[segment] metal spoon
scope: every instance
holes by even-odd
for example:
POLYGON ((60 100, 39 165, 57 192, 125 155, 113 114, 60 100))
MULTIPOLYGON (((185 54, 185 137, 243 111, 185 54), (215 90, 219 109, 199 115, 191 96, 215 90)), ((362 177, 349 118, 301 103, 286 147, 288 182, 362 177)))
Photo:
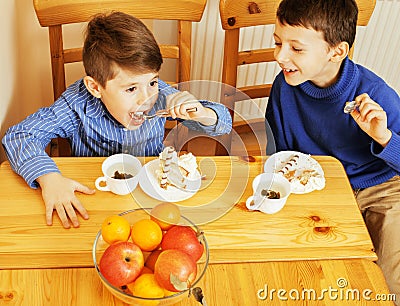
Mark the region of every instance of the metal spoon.
MULTIPOLYGON (((130 114, 131 118, 138 120, 144 119, 147 120, 151 119, 155 117, 166 117, 170 114, 168 110, 164 109, 160 110, 158 110, 155 114, 149 115, 144 114, 144 112, 131 112, 130 114)), ((197 107, 193 107, 186 110, 188 113, 191 112, 195 112, 197 111, 197 107)))
POLYGON ((357 106, 357 102, 355 101, 349 101, 351 102, 346 102, 343 112, 348 114, 352 112, 357 106))

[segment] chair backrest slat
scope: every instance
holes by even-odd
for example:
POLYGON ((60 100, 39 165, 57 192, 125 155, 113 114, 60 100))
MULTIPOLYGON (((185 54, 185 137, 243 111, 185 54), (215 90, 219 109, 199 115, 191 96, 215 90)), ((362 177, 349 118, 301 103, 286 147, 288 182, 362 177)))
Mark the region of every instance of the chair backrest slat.
POLYGON ((196 21, 200 21, 206 4, 206 0, 154 0, 150 2, 147 0, 82 0, 78 1, 74 0, 34 0, 34 7, 41 26, 46 27, 54 25, 87 22, 93 15, 107 11, 121 11, 141 19, 179 20, 196 21))

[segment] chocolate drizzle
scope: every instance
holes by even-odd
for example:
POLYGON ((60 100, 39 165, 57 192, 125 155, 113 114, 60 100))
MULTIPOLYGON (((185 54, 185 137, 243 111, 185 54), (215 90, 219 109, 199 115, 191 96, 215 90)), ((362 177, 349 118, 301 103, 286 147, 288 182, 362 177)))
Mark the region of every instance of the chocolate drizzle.
POLYGON ((291 176, 294 174, 295 170, 296 169, 294 169, 297 164, 298 160, 300 156, 297 154, 296 154, 292 156, 278 172, 279 173, 286 177, 286 178, 290 180, 291 176))
POLYGON ((160 187, 164 189, 166 189, 168 185, 167 178, 168 178, 168 174, 170 170, 171 165, 172 157, 173 152, 175 151, 173 147, 169 146, 166 151, 167 155, 165 159, 165 162, 163 167, 162 168, 162 177, 160 183, 160 187))

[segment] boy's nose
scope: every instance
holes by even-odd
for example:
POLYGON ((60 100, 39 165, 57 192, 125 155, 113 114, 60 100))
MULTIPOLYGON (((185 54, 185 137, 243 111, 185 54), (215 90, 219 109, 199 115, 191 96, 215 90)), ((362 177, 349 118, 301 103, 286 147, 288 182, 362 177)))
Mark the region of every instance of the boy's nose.
POLYGON ((283 47, 279 48, 275 48, 274 52, 275 58, 278 63, 282 63, 290 61, 289 60, 288 51, 283 47))
POLYGON ((141 90, 141 94, 140 97, 137 102, 138 105, 141 105, 146 103, 151 97, 151 93, 147 90, 143 90, 142 92, 141 90))

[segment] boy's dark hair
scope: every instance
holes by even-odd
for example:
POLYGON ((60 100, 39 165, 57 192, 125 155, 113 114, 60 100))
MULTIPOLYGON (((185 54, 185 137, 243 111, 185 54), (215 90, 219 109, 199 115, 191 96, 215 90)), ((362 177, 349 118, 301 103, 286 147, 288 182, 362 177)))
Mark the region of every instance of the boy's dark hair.
POLYGON ((163 61, 159 47, 153 35, 147 27, 138 19, 130 15, 120 12, 114 12, 107 14, 100 14, 95 16, 88 24, 86 31, 85 40, 83 48, 83 62, 86 74, 92 77, 104 87, 107 81, 114 78, 116 71, 115 66, 130 70, 136 73, 141 73, 158 72, 163 61))
POLYGON ((283 0, 280 4, 277 11, 277 18, 281 24, 287 24, 291 26, 301 26, 319 31, 323 33, 325 41, 332 47, 337 46, 340 42, 344 41, 348 43, 351 49, 355 38, 358 14, 358 8, 355 0, 283 0))

